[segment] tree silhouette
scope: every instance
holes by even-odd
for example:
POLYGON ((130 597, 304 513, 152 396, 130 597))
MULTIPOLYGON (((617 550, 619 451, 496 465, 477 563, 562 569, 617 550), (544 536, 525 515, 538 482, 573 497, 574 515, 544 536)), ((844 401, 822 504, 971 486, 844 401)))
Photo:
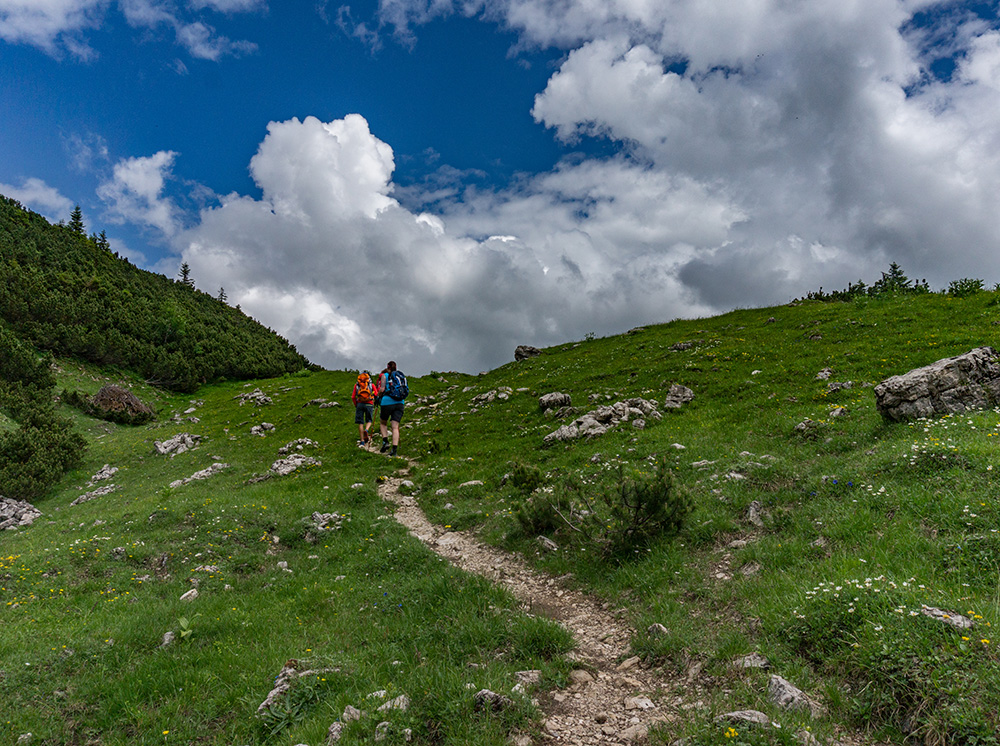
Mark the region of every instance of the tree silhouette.
POLYGON ((179 276, 181 280, 181 284, 192 288, 196 285, 190 274, 190 268, 187 262, 183 262, 180 268, 179 276))
POLYGON ((72 210, 68 226, 71 230, 80 235, 85 235, 85 229, 82 217, 82 211, 78 203, 72 210))

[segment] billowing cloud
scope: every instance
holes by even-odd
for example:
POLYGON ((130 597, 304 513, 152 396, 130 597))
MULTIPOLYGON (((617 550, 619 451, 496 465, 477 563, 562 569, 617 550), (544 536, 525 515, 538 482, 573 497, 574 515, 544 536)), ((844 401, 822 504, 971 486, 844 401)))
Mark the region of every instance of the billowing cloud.
POLYGON ((70 199, 64 196, 55 188, 50 186, 40 179, 36 178, 30 178, 23 181, 19 187, 12 185, 0 183, 0 193, 19 202, 26 207, 30 208, 54 221, 68 220, 74 205, 70 199))
POLYGON ((108 218, 118 222, 128 222, 154 228, 168 236, 174 235, 179 228, 177 210, 173 202, 164 193, 176 155, 173 151, 161 151, 151 156, 122 159, 114 166, 111 178, 101 183, 96 193, 108 206, 108 218))
POLYGON ((598 137, 617 144, 617 156, 569 158, 547 173, 522 175, 504 189, 477 190, 446 165, 422 187, 394 188, 392 149, 372 135, 359 115, 328 123, 310 119, 272 124, 251 167, 263 198, 232 195, 183 237, 183 255, 212 286, 225 285, 231 299, 255 299, 263 319, 280 318, 280 330, 304 341, 301 349, 322 363, 378 365, 383 357, 412 360, 411 367, 476 369, 508 360, 516 342, 540 344, 752 304, 782 303, 817 287, 836 288, 860 278, 871 280, 892 261, 938 288, 961 275, 1000 279, 995 196, 1000 190, 1000 33, 973 13, 971 4, 928 0, 871 0, 849 3, 709 0, 577 0, 384 0, 369 29, 388 27, 410 41, 420 25, 454 13, 499 23, 520 35, 520 45, 561 47, 567 53, 533 103, 535 121, 567 144, 598 137), (934 76, 930 63, 943 53, 957 61, 952 76, 934 76), (284 310, 269 317, 269 302, 284 310))
POLYGON ((176 42, 195 58, 215 60, 227 55, 241 56, 256 51, 257 45, 248 41, 234 41, 216 33, 212 26, 191 14, 206 10, 227 13, 260 11, 267 8, 264 0, 192 0, 185 11, 164 0, 100 0, 0 0, 0 40, 32 45, 53 56, 60 56, 66 52, 79 59, 88 60, 97 54, 87 41, 86 32, 100 28, 106 19, 108 8, 115 4, 131 27, 145 29, 153 29, 163 26, 173 30, 176 42))
POLYGON ((225 287, 228 298, 292 339, 310 358, 329 366, 379 366, 391 357, 412 370, 485 368, 510 360, 517 343, 546 344, 592 332, 609 332, 637 316, 663 318, 693 306, 682 302, 684 291, 672 276, 700 248, 717 245, 741 216, 722 195, 686 178, 673 178, 621 160, 565 168, 523 184, 518 194, 472 194, 439 215, 409 211, 392 197, 393 152, 373 134, 359 114, 326 123, 313 118, 273 123, 250 165, 262 199, 230 194, 220 207, 202 212, 200 224, 180 235, 176 242, 200 287, 225 287))
POLYGON ((65 50, 78 57, 85 59, 92 56, 92 52, 83 39, 83 32, 99 26, 109 0, 0 0, 0 39, 10 43, 25 43, 39 48, 51 55, 57 56, 65 50))

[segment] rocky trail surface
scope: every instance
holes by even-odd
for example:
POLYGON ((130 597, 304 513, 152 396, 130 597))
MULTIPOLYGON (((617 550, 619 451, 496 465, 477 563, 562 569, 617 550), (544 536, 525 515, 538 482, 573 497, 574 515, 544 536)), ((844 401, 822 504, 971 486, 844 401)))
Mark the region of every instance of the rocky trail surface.
MULTIPOLYGON (((683 682, 665 681, 659 672, 642 668, 638 657, 629 657, 629 641, 634 631, 605 604, 566 586, 559 579, 542 575, 514 555, 480 543, 468 532, 450 531, 429 522, 414 498, 401 494, 399 488, 405 477, 392 477, 379 486, 380 497, 395 504, 395 518, 433 551, 463 570, 483 576, 507 588, 521 603, 527 612, 551 618, 572 632, 578 647, 571 655, 579 663, 566 690, 541 695, 540 706, 545 714, 542 735, 547 742, 585 746, 596 744, 627 744, 645 740, 651 727, 658 723, 673 721, 685 707, 684 701, 673 693, 672 686, 683 682)), ((527 735, 514 740, 520 746, 533 743, 527 735)))

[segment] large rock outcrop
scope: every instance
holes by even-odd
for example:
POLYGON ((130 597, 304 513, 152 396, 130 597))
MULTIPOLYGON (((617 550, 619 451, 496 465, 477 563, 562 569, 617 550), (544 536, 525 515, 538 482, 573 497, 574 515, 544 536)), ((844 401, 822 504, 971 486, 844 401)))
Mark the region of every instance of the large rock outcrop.
POLYGON ((930 416, 962 412, 967 410, 988 408, 1000 404, 1000 358, 992 347, 980 347, 962 355, 939 360, 931 364, 885 380, 875 387, 876 407, 884 418, 893 421, 910 420, 930 416))

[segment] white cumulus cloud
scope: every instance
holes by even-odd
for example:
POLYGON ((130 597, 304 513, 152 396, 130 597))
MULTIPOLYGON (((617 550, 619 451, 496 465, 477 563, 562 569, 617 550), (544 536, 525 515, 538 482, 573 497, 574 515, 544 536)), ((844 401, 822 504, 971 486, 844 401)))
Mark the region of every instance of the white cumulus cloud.
POLYGON ((74 205, 70 199, 64 196, 55 188, 50 186, 42 180, 37 178, 29 178, 24 180, 20 186, 0 183, 0 193, 10 198, 15 199, 25 206, 38 212, 53 221, 68 220, 74 205))
POLYGON ((108 217, 118 222, 129 222, 154 228, 168 236, 172 236, 179 229, 177 210, 172 200, 164 195, 167 178, 171 178, 171 170, 177 153, 171 151, 161 151, 151 156, 121 159, 113 168, 112 176, 98 185, 97 194, 108 206, 108 217))
POLYGON ((87 32, 99 29, 106 22, 109 8, 116 7, 132 28, 151 29, 164 26, 173 31, 176 42, 195 58, 217 60, 226 55, 240 56, 256 51, 257 44, 244 40, 233 41, 221 34, 199 16, 204 10, 230 14, 241 12, 257 12, 267 9, 264 0, 193 0, 184 8, 178 8, 176 3, 163 0, 27 0, 0 0, 0 40, 31 45, 56 58, 67 52, 82 60, 92 59, 96 53, 88 42, 87 32))

